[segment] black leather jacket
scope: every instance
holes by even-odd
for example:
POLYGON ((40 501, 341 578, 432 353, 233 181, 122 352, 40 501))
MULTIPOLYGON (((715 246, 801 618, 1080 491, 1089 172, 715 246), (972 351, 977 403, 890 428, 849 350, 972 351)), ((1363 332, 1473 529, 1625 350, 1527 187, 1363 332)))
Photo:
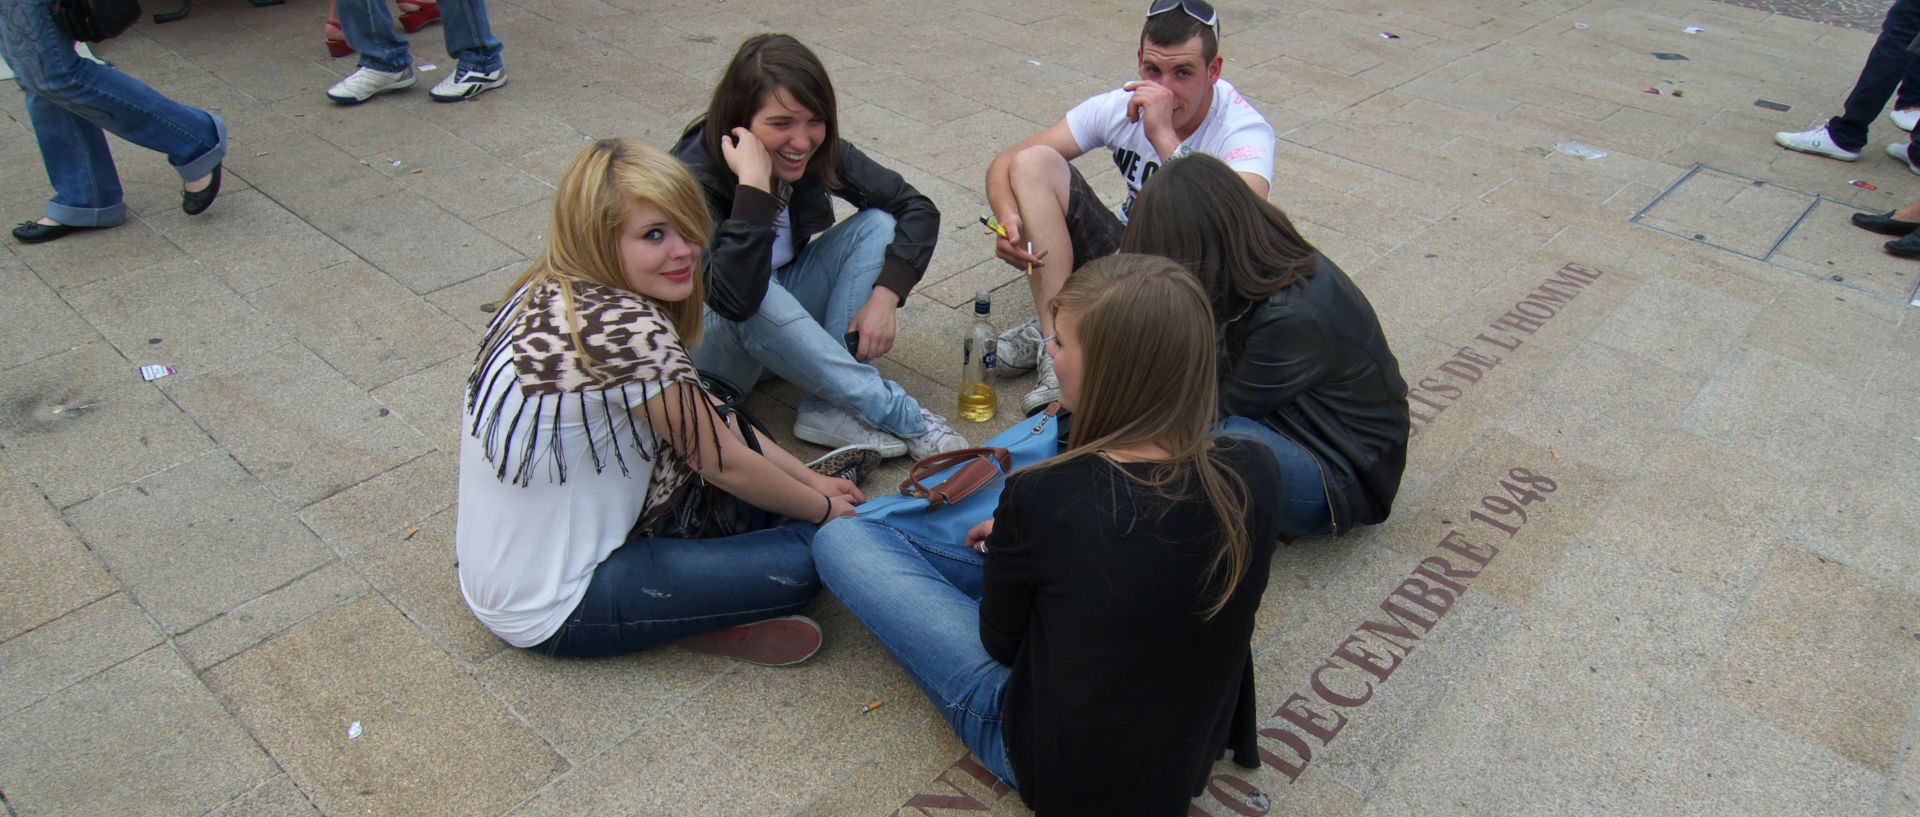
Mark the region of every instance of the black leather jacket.
POLYGON ((1366 297, 1338 266, 1321 255, 1315 274, 1304 282, 1279 291, 1265 301, 1246 305, 1223 329, 1221 404, 1222 415, 1256 418, 1309 450, 1322 469, 1336 535, 1387 519, 1404 470, 1410 429, 1407 388, 1376 316, 1366 297))
MULTIPOLYGON (((757 311, 770 281, 774 222, 782 205, 779 199, 754 187, 739 185, 730 169, 707 153, 703 119, 691 124, 671 151, 698 179, 716 224, 702 261, 707 305, 729 320, 744 321, 757 311)), ((795 254, 813 237, 835 223, 829 191, 859 209, 879 208, 893 215, 896 229, 875 286, 885 286, 902 300, 925 273, 938 235, 939 213, 932 201, 903 180, 899 174, 871 160, 851 144, 841 140, 841 161, 836 171, 841 187, 830 191, 809 176, 792 185, 789 202, 795 254)))

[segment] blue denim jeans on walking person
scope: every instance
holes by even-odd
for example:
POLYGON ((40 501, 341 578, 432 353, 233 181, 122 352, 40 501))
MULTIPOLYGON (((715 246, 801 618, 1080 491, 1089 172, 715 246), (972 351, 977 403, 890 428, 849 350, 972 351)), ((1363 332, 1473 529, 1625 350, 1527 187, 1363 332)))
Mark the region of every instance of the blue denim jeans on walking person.
POLYGON ((1282 534, 1295 537, 1311 537, 1326 536, 1332 533, 1331 510, 1328 503, 1323 473, 1317 460, 1301 445, 1263 423, 1251 418, 1235 416, 1226 418, 1214 427, 1216 433, 1249 437, 1262 443, 1272 451, 1281 473, 1282 534))
POLYGON ((1869 126, 1873 119, 1881 114, 1889 99, 1893 97, 1896 110, 1920 107, 1920 60, 1907 50, 1920 30, 1920 0, 1895 0, 1884 19, 1882 29, 1843 108, 1843 113, 1830 119, 1827 125, 1829 135, 1840 148, 1858 152, 1867 146, 1869 126))
POLYGON ((986 556, 959 544, 916 541, 900 530, 876 521, 842 517, 821 528, 813 539, 813 556, 822 580, 888 651, 927 696, 982 765, 1012 787, 1015 783, 1007 754, 1001 717, 1002 698, 1012 670, 989 656, 979 638, 979 612, 986 556))
POLYGON ((817 595, 820 587, 809 547, 816 527, 810 523, 789 521, 779 526, 718 539, 694 540, 635 537, 611 553, 594 571, 585 595, 557 633, 528 650, 556 657, 597 658, 629 654, 668 644, 684 637, 796 613, 817 595))
POLYGON ((55 26, 50 9, 52 0, 0 0, 0 50, 25 95, 26 106, 54 194, 43 215, 69 226, 98 227, 121 224, 126 216, 123 192, 104 131, 137 145, 163 153, 184 182, 208 175, 223 159, 228 145, 225 123, 216 115, 175 102, 124 72, 76 56, 73 40, 55 26))
POLYGON ((804 247, 791 262, 776 271, 758 311, 746 321, 735 323, 708 309, 703 316, 703 341, 691 354, 696 365, 750 390, 767 370, 809 392, 799 411, 823 411, 831 404, 840 406, 880 430, 902 437, 918 436, 926 431, 919 404, 898 384, 883 378, 875 367, 856 359, 847 351, 842 337, 857 311, 869 300, 894 232, 895 219, 882 210, 864 210, 826 230, 804 247))
MULTIPOLYGON (((392 16, 385 0, 336 0, 342 35, 348 45, 360 54, 359 66, 390 73, 402 71, 413 63, 408 41, 394 31, 392 16)), ((485 0, 439 0, 447 52, 457 60, 457 69, 490 74, 502 67, 502 44, 491 32, 485 0)))

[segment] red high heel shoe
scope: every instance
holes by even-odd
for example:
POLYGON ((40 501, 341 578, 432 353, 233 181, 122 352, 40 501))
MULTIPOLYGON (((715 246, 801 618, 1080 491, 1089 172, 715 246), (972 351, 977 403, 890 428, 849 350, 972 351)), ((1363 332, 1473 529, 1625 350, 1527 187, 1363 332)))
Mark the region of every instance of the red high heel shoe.
POLYGON ((404 31, 411 33, 431 23, 441 19, 441 13, 437 2, 411 2, 407 0, 402 0, 397 3, 401 11, 399 19, 404 31))
POLYGON ((329 8, 329 15, 323 26, 323 34, 330 56, 336 58, 346 56, 356 52, 345 42, 343 32, 339 25, 337 8, 330 3, 329 8))

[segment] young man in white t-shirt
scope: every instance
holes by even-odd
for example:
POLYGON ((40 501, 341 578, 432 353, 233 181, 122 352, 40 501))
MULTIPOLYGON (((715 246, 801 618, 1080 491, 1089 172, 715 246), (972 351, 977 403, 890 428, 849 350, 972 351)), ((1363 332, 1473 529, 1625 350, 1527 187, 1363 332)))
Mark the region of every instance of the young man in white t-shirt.
POLYGON ((1003 333, 997 348, 1000 371, 1015 374, 1040 366, 1039 383, 1021 402, 1028 415, 1058 398, 1058 383, 1041 342, 1055 331, 1044 307, 1079 264, 1116 252, 1131 203, 1148 177, 1166 161, 1195 152, 1212 154, 1230 165, 1262 199, 1267 196, 1273 166, 1274 130, 1221 75, 1224 60, 1217 51, 1218 15, 1205 0, 1155 0, 1149 11, 1136 55, 1139 79, 1076 105, 1063 119, 999 154, 986 171, 986 193, 995 218, 1005 231, 995 247, 999 259, 1030 273, 1029 283, 1039 318, 1003 333), (1104 206, 1070 162, 1088 150, 1107 146, 1129 189, 1117 216, 1104 206))

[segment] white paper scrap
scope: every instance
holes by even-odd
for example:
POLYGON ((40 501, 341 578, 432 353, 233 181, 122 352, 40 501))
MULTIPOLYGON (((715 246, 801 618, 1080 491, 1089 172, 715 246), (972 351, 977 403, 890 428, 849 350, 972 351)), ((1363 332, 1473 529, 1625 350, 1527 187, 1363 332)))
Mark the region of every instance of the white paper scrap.
POLYGON ((1578 141, 1570 141, 1557 144, 1555 149, 1564 154, 1587 160, 1602 158, 1608 155, 1606 151, 1578 141))

